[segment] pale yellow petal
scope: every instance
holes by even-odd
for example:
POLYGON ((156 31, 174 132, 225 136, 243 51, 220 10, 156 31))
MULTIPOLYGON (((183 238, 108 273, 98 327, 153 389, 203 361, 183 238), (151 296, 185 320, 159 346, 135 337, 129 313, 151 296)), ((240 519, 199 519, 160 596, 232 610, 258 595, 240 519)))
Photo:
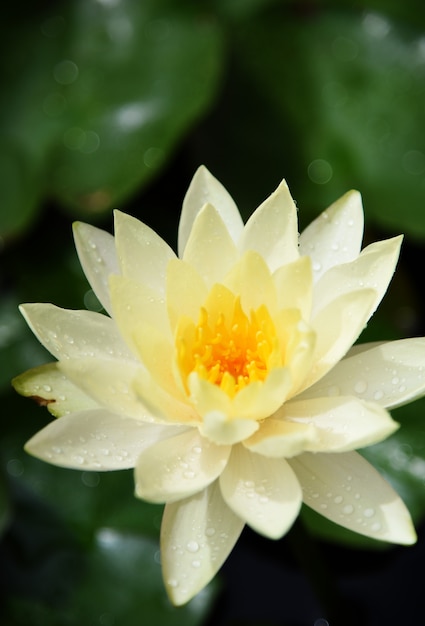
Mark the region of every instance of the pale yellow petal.
POLYGON ((383 541, 404 544, 411 544, 415 542, 416 536, 408 510, 398 495, 393 489, 369 463, 356 452, 348 452, 340 454, 305 453, 289 461, 301 484, 303 491, 303 499, 306 504, 328 519, 355 532, 383 541))
POLYGON ((170 325, 173 331, 181 317, 190 317, 196 323, 198 322, 201 308, 207 296, 207 288, 204 281, 195 267, 184 261, 176 259, 170 262, 167 268, 167 275, 166 280, 167 284, 166 301, 170 325))
POLYGON ((87 356, 95 356, 109 358, 114 357, 132 360, 133 356, 123 340, 114 321, 106 315, 86 310, 69 310, 60 308, 50 304, 35 303, 21 305, 20 310, 31 329, 47 350, 58 359, 76 358, 87 356))
POLYGON ((296 207, 289 191, 286 181, 283 180, 276 190, 256 209, 247 222, 239 242, 239 249, 242 254, 250 249, 259 253, 266 261, 269 268, 272 272, 281 266, 299 258, 298 245, 298 227, 296 207))
POLYGON ((243 441, 252 435, 259 427, 258 421, 247 419, 243 417, 231 419, 225 414, 217 410, 213 410, 203 416, 203 420, 199 427, 201 434, 219 446, 223 446, 232 445, 243 441))
POLYGON ((220 478, 220 485, 223 497, 228 506, 252 528, 256 531, 270 538, 277 539, 283 536, 290 528, 299 512, 302 500, 301 488, 297 479, 290 467, 284 459, 267 458, 261 455, 249 452, 242 446, 234 446, 228 463, 220 478))
POLYGON ((325 271, 334 266, 351 261, 357 257, 360 251, 364 224, 362 203, 360 194, 356 191, 349 191, 334 203, 309 225, 301 234, 299 240, 301 255, 308 255, 312 258, 314 281, 316 282, 325 271))
POLYGON ((313 443, 317 436, 314 424, 303 424, 286 421, 285 419, 275 419, 274 416, 265 420, 261 425, 260 429, 249 438, 243 442, 244 446, 253 452, 269 457, 278 458, 290 458, 308 449, 308 444, 313 443))
POLYGON ((138 457, 144 448, 151 445, 163 435, 163 429, 167 427, 143 423, 130 417, 120 416, 103 409, 96 409, 66 415, 50 423, 30 439, 25 446, 26 451, 30 454, 51 464, 74 469, 105 471, 131 468, 135 466, 138 457))
POLYGON ((168 262, 176 256, 168 244, 153 230, 135 218, 116 210, 114 214, 115 220, 115 238, 117 253, 122 274, 133 281, 142 283, 155 291, 164 294, 165 288, 165 275, 168 262))
POLYGON ((125 341, 134 350, 134 337, 139 327, 143 325, 153 327, 166 336, 171 339, 171 333, 164 296, 155 291, 147 285, 136 282, 124 276, 110 276, 110 291, 114 318, 125 341))
POLYGON ((347 357, 341 361, 324 377, 302 394, 303 398, 322 396, 353 395, 388 408, 395 408, 413 400, 425 394, 425 338, 412 338, 402 340, 377 344, 368 344, 357 346, 364 349, 350 351, 347 357))
POLYGON ((236 244, 243 230, 243 222, 236 205, 230 195, 221 183, 202 165, 196 172, 191 182, 183 202, 182 212, 179 225, 178 240, 178 247, 179 257, 182 257, 194 222, 197 215, 206 203, 213 205, 220 215, 231 237, 236 244))
POLYGON ((206 204, 197 215, 184 251, 183 260, 193 266, 202 277, 208 287, 221 280, 238 258, 237 249, 217 209, 210 204, 206 204))
POLYGON ((308 387, 325 375, 346 353, 356 340, 364 328, 373 310, 375 299, 375 293, 371 288, 348 293, 338 297, 320 311, 311 322, 312 328, 316 334, 316 341, 314 357, 314 365, 299 391, 308 387))
POLYGON ((264 259, 257 252, 251 251, 247 251, 243 256, 233 267, 223 281, 223 284, 235 294, 240 296, 243 310, 247 313, 264 305, 272 312, 276 309, 277 298, 275 286, 270 272, 264 259))
POLYGON ((138 460, 135 471, 136 495, 145 500, 153 502, 173 502, 189 496, 203 489, 213 482, 223 470, 227 462, 230 452, 230 446, 218 446, 201 436, 196 428, 191 428, 182 433, 160 441, 145 450, 138 460))
POLYGON ((357 259, 352 262, 333 267, 320 278, 315 287, 314 294, 314 310, 318 311, 325 306, 338 295, 363 288, 372 288, 376 293, 374 309, 376 309, 387 289, 394 272, 399 255, 402 237, 397 237, 383 241, 373 243, 363 250, 357 259))
POLYGON ((256 420, 265 418, 274 413, 283 403, 287 398, 292 382, 290 372, 288 368, 281 367, 272 369, 265 380, 253 382, 238 392, 232 400, 229 414, 233 417, 245 417, 256 420))
POLYGON ((305 400, 296 400, 286 403, 278 413, 280 419, 306 426, 313 426, 316 430, 316 437, 306 444, 304 450, 318 452, 343 452, 359 448, 379 442, 390 435, 398 428, 398 424, 394 421, 386 410, 373 403, 367 402, 351 396, 340 396, 336 397, 322 397, 305 400))
POLYGON ((157 416, 148 409, 141 401, 134 389, 134 381, 142 366, 136 362, 90 358, 83 359, 72 359, 60 362, 57 367, 68 378, 101 406, 116 414, 123 415, 149 422, 156 421, 157 416))
POLYGON ((275 285, 277 296, 277 305, 278 309, 299 309, 301 316, 304 320, 309 320, 311 312, 312 302, 312 278, 311 259, 304 255, 295 261, 282 266, 275 271, 272 277, 275 285))
POLYGON ((96 296, 106 311, 111 314, 111 306, 109 294, 109 276, 112 274, 119 274, 120 270, 115 247, 114 237, 109 233, 100 229, 84 223, 76 222, 73 226, 74 239, 79 259, 85 274, 96 296))
POLYGON ((50 413, 56 417, 59 417, 70 413, 99 408, 99 404, 94 399, 89 396, 80 388, 72 383, 58 368, 58 363, 50 363, 32 369, 24 373, 13 379, 12 384, 15 389, 19 394, 32 399, 42 406, 46 406, 50 413))
POLYGON ((166 588, 172 602, 176 605, 185 604, 211 581, 226 559, 237 541, 245 523, 227 507, 223 500, 217 480, 206 489, 184 500, 165 505, 161 528, 161 559, 163 575, 166 588))

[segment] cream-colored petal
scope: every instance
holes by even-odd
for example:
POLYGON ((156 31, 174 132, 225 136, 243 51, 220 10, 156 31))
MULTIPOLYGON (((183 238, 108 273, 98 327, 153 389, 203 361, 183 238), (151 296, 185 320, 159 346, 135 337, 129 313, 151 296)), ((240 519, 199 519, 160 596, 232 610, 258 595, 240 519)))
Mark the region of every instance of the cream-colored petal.
POLYGON ((306 320, 310 318, 312 303, 312 278, 311 259, 304 255, 295 261, 282 266, 274 272, 272 277, 276 288, 278 309, 297 309, 301 312, 301 317, 306 320))
POLYGON ((299 240, 301 255, 309 255, 313 262, 314 282, 318 280, 323 273, 333 266, 351 261, 356 258, 360 251, 363 233, 364 221, 361 197, 358 191, 349 191, 334 203, 309 225, 301 234, 299 240))
POLYGON ((164 296, 155 291, 148 285, 136 282, 124 276, 110 276, 110 292, 114 318, 126 343, 134 349, 134 337, 140 325, 144 325, 154 327, 171 340, 171 333, 164 296))
POLYGON ((296 208, 285 180, 278 187, 257 209, 249 218, 239 242, 239 249, 242 254, 249 250, 257 251, 266 261, 271 272, 282 266, 299 258, 298 245, 298 225, 296 208))
POLYGON ((270 538, 277 539, 283 536, 290 528, 299 512, 302 500, 301 488, 295 475, 285 459, 279 459, 267 458, 259 454, 252 453, 241 446, 234 446, 228 463, 220 478, 220 485, 223 497, 228 506, 252 528, 256 531, 270 538))
POLYGON ((235 417, 241 416, 251 419, 262 419, 267 417, 274 413, 283 403, 287 398, 292 382, 288 368, 281 367, 272 369, 265 380, 253 382, 238 392, 232 400, 230 411, 230 416, 235 417))
POLYGON ((425 394, 425 338, 413 338, 378 344, 365 344, 362 351, 354 350, 331 370, 328 374, 311 387, 303 392, 302 398, 307 398, 320 396, 353 395, 368 401, 372 401, 386 408, 395 408, 413 400, 425 394))
POLYGON ((20 310, 31 329, 47 350, 58 359, 75 358, 87 356, 111 358, 134 359, 123 340, 114 321, 105 315, 91 311, 62 309, 51 304, 33 303, 21 305, 20 310))
POLYGON ((173 502, 189 496, 205 488, 215 480, 223 470, 227 462, 230 452, 230 446, 217 446, 201 436, 196 428, 192 428, 180 434, 158 442, 143 452, 138 461, 135 471, 136 495, 140 498, 153 502, 173 502))
POLYGON ((241 417, 232 419, 218 410, 214 410, 203 416, 203 420, 199 427, 201 434, 209 440, 220 446, 232 445, 240 442, 250 437, 259 427, 258 421, 241 417))
POLYGON ((190 394, 190 401, 198 413, 202 416, 212 412, 217 411, 226 415, 230 415, 231 411, 231 400, 225 391, 216 385, 200 377, 196 372, 192 372, 188 378, 188 383, 190 394))
POLYGON ((277 299, 275 286, 265 260, 256 251, 247 251, 239 261, 233 267, 224 279, 222 283, 234 293, 240 296, 243 310, 247 313, 264 305, 272 312, 276 309, 277 299))
POLYGON ((237 243, 243 230, 243 222, 236 205, 230 195, 221 183, 202 165, 196 172, 191 182, 183 202, 182 212, 179 225, 178 238, 178 249, 179 257, 182 258, 194 222, 197 215, 207 203, 213 205, 220 215, 233 241, 237 243))
POLYGON ((98 409, 66 415, 50 423, 30 439, 25 446, 26 451, 34 456, 52 464, 64 467, 85 470, 105 471, 131 468, 135 466, 138 457, 144 448, 151 445, 164 435, 164 429, 172 429, 171 434, 177 431, 177 427, 162 426, 144 423, 138 420, 117 415, 103 409, 98 409))
POLYGON ((303 499, 306 504, 328 519, 355 532, 380 540, 403 544, 411 544, 415 542, 416 536, 409 513, 403 502, 393 489, 369 463, 356 452, 348 452, 340 454, 305 453, 289 461, 301 484, 303 491, 303 499))
POLYGON ((59 370, 76 385, 103 407, 114 413, 148 422, 158 421, 158 416, 148 410, 134 390, 134 381, 142 366, 136 362, 90 358, 83 359, 72 359, 60 362, 58 366, 59 370))
POLYGON ((283 419, 277 419, 270 417, 262 423, 260 429, 249 438, 243 442, 243 445, 251 451, 268 457, 277 458, 289 458, 301 453, 308 449, 308 444, 313 443, 317 436, 314 424, 305 424, 290 422, 283 419))
POLYGON ((153 230, 135 218, 119 211, 115 211, 115 238, 117 253, 122 274, 135 282, 139 282, 156 291, 163 294, 165 290, 165 275, 168 262, 176 256, 168 244, 153 230))
POLYGON ((244 522, 230 510, 224 502, 217 480, 206 489, 184 500, 165 505, 161 528, 161 559, 163 575, 166 588, 172 602, 176 605, 185 604, 211 581, 226 559, 233 548, 244 526, 244 522))
POLYGON ((120 274, 119 264, 116 253, 115 244, 113 236, 109 233, 100 229, 84 223, 76 222, 73 226, 74 239, 79 259, 85 274, 96 296, 106 311, 111 315, 111 307, 109 293, 109 285, 108 281, 110 274, 120 274))
POLYGON ((189 402, 184 402, 166 392, 152 377, 145 369, 139 370, 133 382, 133 389, 149 412, 162 421, 191 425, 197 424, 201 421, 198 414, 189 402))
POLYGON ((325 306, 338 295, 363 288, 372 288, 376 293, 375 310, 386 291, 395 269, 399 255, 402 238, 401 236, 371 244, 361 252, 358 258, 351 262, 334 267, 324 274, 315 286, 314 295, 314 310, 318 311, 325 306))
POLYGON ((186 402, 186 396, 181 387, 179 381, 176 381, 173 364, 175 355, 175 349, 172 343, 158 330, 150 326, 141 325, 135 333, 134 338, 135 346, 141 360, 156 383, 169 394, 181 401, 186 402))
POLYGON ((23 396, 31 398, 41 405, 46 406, 50 413, 56 417, 60 417, 70 413, 99 408, 99 404, 92 398, 86 394, 77 386, 72 383, 58 368, 58 363, 50 363, 32 369, 24 373, 13 379, 12 384, 16 391, 23 396))
POLYGON ((316 342, 314 356, 314 365, 304 382, 299 392, 308 387, 325 375, 346 353, 356 340, 364 328, 374 307, 375 299, 375 292, 370 289, 363 289, 339 296, 319 312, 311 322, 311 326, 316 334, 316 342))
POLYGON ((206 204, 197 215, 184 251, 183 260, 195 267, 208 287, 220 281, 239 257, 236 246, 229 233, 217 209, 210 204, 206 204))
POLYGON ((197 324, 200 314, 200 310, 207 296, 207 288, 204 281, 198 272, 197 268, 184 261, 176 259, 170 262, 167 268, 167 275, 166 280, 167 284, 166 297, 167 309, 171 328, 174 333, 177 323, 181 317, 189 317, 197 324))
POLYGON ((374 403, 367 402, 351 396, 340 396, 336 397, 322 397, 288 402, 278 413, 279 418, 294 423, 314 426, 316 430, 316 437, 306 444, 305 450, 317 452, 343 452, 359 448, 379 442, 394 432, 399 426, 391 417, 387 411, 374 403))

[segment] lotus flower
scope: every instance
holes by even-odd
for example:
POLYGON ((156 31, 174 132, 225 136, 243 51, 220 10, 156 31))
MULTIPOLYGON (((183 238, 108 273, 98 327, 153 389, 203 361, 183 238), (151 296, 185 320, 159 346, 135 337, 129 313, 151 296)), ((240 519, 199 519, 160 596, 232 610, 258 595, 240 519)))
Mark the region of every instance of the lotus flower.
POLYGON ((58 361, 31 370, 13 381, 18 392, 44 403, 57 419, 38 432, 26 445, 27 452, 56 465, 95 471, 134 468, 137 497, 165 505, 161 531, 161 546, 164 581, 171 600, 178 605, 187 602, 211 580, 229 554, 245 525, 274 540, 283 536, 295 521, 302 502, 339 525, 374 538, 408 545, 416 540, 408 511, 397 494, 355 449, 380 441, 398 428, 387 410, 425 394, 425 339, 413 339, 352 347, 386 291, 397 261, 402 237, 377 242, 360 251, 363 228, 361 196, 353 190, 334 203, 298 237, 296 209, 285 181, 260 205, 245 225, 228 191, 202 166, 196 173, 185 196, 178 234, 178 256, 156 233, 135 218, 117 211, 115 215, 115 238, 100 229, 78 222, 74 228, 77 251, 85 274, 108 315, 85 310, 64 310, 49 304, 26 304, 20 308, 33 333, 58 361))

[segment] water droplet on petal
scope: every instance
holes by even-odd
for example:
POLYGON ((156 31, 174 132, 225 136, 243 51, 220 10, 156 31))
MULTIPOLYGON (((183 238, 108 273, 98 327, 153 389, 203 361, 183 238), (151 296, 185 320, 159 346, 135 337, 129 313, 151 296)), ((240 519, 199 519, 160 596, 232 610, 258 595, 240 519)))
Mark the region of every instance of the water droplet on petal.
POLYGON ((186 548, 188 551, 194 553, 198 551, 199 549, 199 544, 195 541, 191 541, 187 543, 186 548))

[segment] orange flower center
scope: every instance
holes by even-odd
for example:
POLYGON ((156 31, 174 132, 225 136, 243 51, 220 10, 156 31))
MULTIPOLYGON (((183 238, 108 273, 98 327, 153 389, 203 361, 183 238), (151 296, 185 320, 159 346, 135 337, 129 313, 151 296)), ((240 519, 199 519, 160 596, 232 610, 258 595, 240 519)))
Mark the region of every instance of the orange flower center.
POLYGON ((176 341, 178 365, 186 386, 188 376, 193 372, 221 388, 231 397, 250 383, 264 380, 275 363, 278 345, 275 328, 266 306, 262 305, 248 317, 242 309, 239 297, 234 297, 233 311, 226 316, 222 311, 211 315, 205 307, 201 308, 198 324, 186 318, 180 326, 176 341))

